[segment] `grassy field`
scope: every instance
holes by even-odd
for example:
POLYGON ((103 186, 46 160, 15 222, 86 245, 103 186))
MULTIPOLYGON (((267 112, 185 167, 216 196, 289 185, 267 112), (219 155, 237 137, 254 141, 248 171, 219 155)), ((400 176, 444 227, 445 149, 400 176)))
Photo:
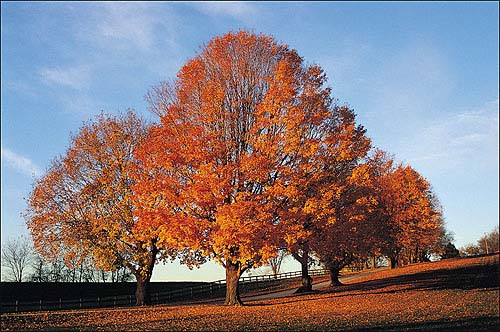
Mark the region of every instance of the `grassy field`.
POLYGON ((496 331, 500 330, 499 289, 499 256, 498 254, 483 257, 447 260, 440 262, 418 264, 394 270, 386 270, 374 273, 335 289, 322 289, 316 293, 271 300, 248 302, 244 307, 227 307, 215 304, 207 304, 110 309, 13 314, 3 314, 1 320, 1 331, 12 330, 89 330, 96 331, 109 330, 128 331, 177 330, 212 331, 287 330, 306 331, 323 330, 362 331, 496 331))

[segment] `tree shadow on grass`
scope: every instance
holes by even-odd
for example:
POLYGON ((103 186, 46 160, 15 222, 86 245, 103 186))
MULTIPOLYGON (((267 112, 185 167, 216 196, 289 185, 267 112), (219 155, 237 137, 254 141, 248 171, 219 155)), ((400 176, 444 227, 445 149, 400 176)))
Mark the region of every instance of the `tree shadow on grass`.
MULTIPOLYGON (((498 288, 500 284, 500 272, 498 264, 491 264, 487 265, 477 265, 464 268, 445 269, 441 269, 397 276, 349 284, 328 290, 325 292, 365 291, 369 291, 386 288, 393 286, 400 286, 401 290, 434 290, 457 289, 467 290, 478 289, 487 289, 498 288)), ((387 291, 392 293, 393 291, 387 291)))
MULTIPOLYGON (((448 331, 461 332, 478 331, 482 332, 489 331, 498 331, 500 324, 500 317, 495 317, 482 316, 476 318, 449 320, 440 320, 421 322, 384 324, 367 327, 360 326, 353 329, 348 329, 340 327, 331 327, 320 325, 317 326, 318 330, 325 330, 351 332, 395 331, 424 331, 437 332, 448 331)), ((98 330, 119 331, 160 331, 171 330, 175 326, 174 330, 191 329, 186 326, 183 328, 174 324, 171 325, 175 319, 159 319, 149 321, 145 324, 144 322, 97 325, 86 325, 73 327, 72 329, 82 331, 94 331, 98 330)), ((219 330, 233 330, 237 331, 252 330, 260 330, 251 324, 244 327, 243 325, 233 326, 217 326, 219 330)), ((202 324, 197 326, 196 331, 210 331, 214 329, 214 326, 206 326, 202 324)), ((266 330, 280 330, 278 322, 277 326, 266 326, 266 330)), ((54 331, 64 331, 68 328, 57 328, 49 330, 54 331)), ((297 326, 291 330, 303 331, 303 327, 297 326)))
MULTIPOLYGON (((378 294, 387 294, 403 292, 414 290, 443 290, 450 289, 473 290, 483 290, 500 289, 500 270, 498 264, 488 264, 486 265, 476 265, 463 268, 441 269, 372 280, 358 282, 326 289, 320 292, 325 295, 321 298, 333 297, 331 298, 348 297, 357 295, 378 294)), ((245 305, 252 306, 270 306, 280 303, 280 304, 316 300, 316 298, 307 297, 308 293, 298 295, 296 294, 292 297, 287 297, 278 302, 270 303, 245 303, 245 305)))
POLYGON ((354 332, 391 331, 427 331, 434 332, 451 331, 458 332, 481 331, 498 331, 500 327, 500 317, 491 317, 483 316, 475 318, 455 320, 441 320, 410 323, 398 323, 385 325, 381 325, 365 328, 357 328, 353 330, 342 330, 346 332, 354 332))

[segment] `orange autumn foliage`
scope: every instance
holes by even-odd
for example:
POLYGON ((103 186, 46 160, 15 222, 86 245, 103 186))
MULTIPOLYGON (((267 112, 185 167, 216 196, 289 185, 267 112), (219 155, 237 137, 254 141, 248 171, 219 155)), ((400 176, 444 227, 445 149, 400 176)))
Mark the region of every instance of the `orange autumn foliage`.
POLYGON ((134 205, 132 201, 132 173, 138 170, 133 153, 134 148, 143 140, 147 133, 149 127, 140 119, 130 111, 123 115, 115 117, 102 114, 95 121, 85 124, 77 135, 72 138, 71 143, 65 154, 54 160, 44 175, 37 182, 28 200, 28 206, 25 217, 36 248, 46 258, 56 258, 59 252, 63 253, 66 262, 79 262, 87 257, 91 257, 95 266, 110 271, 122 266, 129 268, 138 281, 137 302, 142 305, 145 300, 143 289, 151 277, 153 267, 160 253, 161 243, 155 230, 136 229, 137 220, 134 216, 134 205))
MULTIPOLYGON (((331 225, 336 225, 353 216, 347 212, 351 207, 350 201, 357 195, 356 200, 362 198, 361 192, 357 190, 356 182, 361 181, 360 177, 359 164, 370 148, 370 141, 365 135, 365 129, 360 125, 356 125, 354 112, 350 108, 333 105, 329 117, 325 119, 322 127, 314 129, 315 133, 319 133, 320 148, 315 151, 311 158, 304 160, 295 167, 296 180, 288 186, 294 189, 294 195, 289 199, 282 219, 287 228, 287 244, 294 258, 301 263, 303 283, 301 290, 307 291, 311 289, 310 279, 307 272, 310 261, 310 251, 317 252, 320 247, 330 245, 329 241, 317 240, 326 232, 331 229, 331 225)), ((344 238, 348 235, 343 233, 344 238)))
POLYGON ((391 259, 394 266, 400 258, 400 265, 403 258, 408 264, 424 260, 428 249, 436 243, 444 228, 444 224, 441 207, 437 198, 433 192, 429 182, 410 166, 399 165, 395 166, 393 160, 381 151, 376 151, 370 162, 375 180, 374 184, 378 192, 378 198, 381 204, 382 214, 381 218, 385 218, 390 231, 386 235, 385 252, 391 259))
POLYGON ((340 270, 358 260, 365 260, 371 255, 378 251, 383 237, 382 233, 386 230, 385 225, 380 219, 379 202, 376 195, 368 165, 360 164, 352 170, 351 175, 344 180, 344 190, 340 192, 337 198, 329 202, 333 213, 323 220, 312 225, 313 231, 309 242, 311 248, 322 263, 330 272, 332 286, 340 285, 339 276, 340 270))
POLYGON ((240 304, 236 280, 246 268, 258 266, 274 256, 285 240, 290 246, 308 233, 301 225, 305 215, 310 216, 323 210, 318 195, 310 195, 305 191, 322 190, 321 194, 334 196, 337 188, 320 186, 328 171, 326 165, 331 162, 338 166, 342 163, 350 164, 369 149, 369 141, 364 136, 364 129, 354 125, 354 113, 346 107, 333 106, 329 88, 325 86, 326 76, 318 65, 307 66, 297 52, 277 43, 272 37, 241 31, 214 38, 204 47, 199 55, 187 62, 179 72, 175 83, 158 85, 148 95, 152 111, 161 116, 161 124, 153 128, 146 142, 137 152, 137 156, 151 176, 140 180, 135 188, 137 201, 141 202, 138 215, 144 228, 159 227, 164 242, 180 243, 225 266, 228 289, 226 304, 240 304))
POLYGON ((370 257, 385 254, 395 263, 399 260, 399 264, 420 262, 428 258, 429 251, 434 248, 443 232, 444 226, 439 203, 432 191, 429 183, 410 166, 394 165, 393 159, 381 150, 375 150, 373 154, 366 162, 357 166, 345 181, 345 191, 340 191, 337 198, 330 201, 332 215, 324 215, 324 221, 311 224, 311 236, 309 244, 322 263, 330 270, 333 285, 339 285, 338 274, 343 267, 356 262, 365 262, 370 257))

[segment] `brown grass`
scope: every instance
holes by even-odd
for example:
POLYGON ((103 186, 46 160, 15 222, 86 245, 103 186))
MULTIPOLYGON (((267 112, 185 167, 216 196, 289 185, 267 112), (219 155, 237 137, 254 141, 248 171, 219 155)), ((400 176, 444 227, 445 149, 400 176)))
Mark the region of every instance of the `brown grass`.
POLYGON ((321 330, 368 331, 495 331, 499 330, 499 258, 498 254, 485 257, 452 260, 414 265, 398 269, 377 272, 336 289, 324 289, 319 293, 272 300, 250 302, 242 307, 227 307, 220 305, 155 306, 151 307, 14 314, 2 314, 1 330, 90 330, 94 331, 111 330, 127 331, 176 330, 212 331, 255 330, 295 330, 304 331, 321 330))

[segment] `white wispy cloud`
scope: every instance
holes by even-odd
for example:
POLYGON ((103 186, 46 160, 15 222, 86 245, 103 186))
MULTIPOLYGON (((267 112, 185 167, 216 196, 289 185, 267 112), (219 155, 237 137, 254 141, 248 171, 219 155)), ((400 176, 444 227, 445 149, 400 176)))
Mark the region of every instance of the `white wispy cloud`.
POLYGON ((473 160, 476 165, 498 165, 498 149, 499 103, 498 99, 475 108, 456 112, 434 120, 431 124, 421 129, 409 142, 409 154, 414 156, 408 162, 424 163, 431 167, 437 167, 445 169, 469 163, 473 160))
POLYGON ((51 68, 43 68, 38 72, 44 81, 49 84, 54 84, 78 90, 80 90, 88 87, 90 83, 90 79, 91 75, 89 66, 80 66, 69 67, 51 68))
POLYGON ((150 3, 130 2, 110 3, 101 3, 90 12, 88 20, 92 27, 83 26, 81 32, 83 37, 93 43, 97 42, 101 48, 108 49, 114 49, 120 52, 134 50, 134 53, 141 52, 147 52, 155 49, 158 43, 162 43, 166 41, 170 43, 175 43, 175 35, 172 30, 176 27, 177 18, 169 8, 168 4, 164 4, 160 7, 150 3), (158 31, 163 32, 158 35, 158 31))
POLYGON ((112 110, 112 106, 116 107, 116 105, 110 105, 100 100, 100 99, 93 95, 92 96, 86 93, 69 93, 65 94, 62 94, 56 97, 58 101, 61 105, 63 110, 71 114, 82 116, 92 116, 96 115, 103 110, 108 111, 112 110))
POLYGON ((14 80, 10 80, 2 79, 2 88, 6 90, 9 90, 14 92, 23 94, 23 95, 31 97, 35 97, 39 95, 39 91, 38 91, 28 82, 24 81, 20 79, 14 80))
POLYGON ((395 154, 398 159, 408 162, 412 160, 427 160, 431 156, 437 156, 438 152, 429 147, 429 138, 435 136, 427 132, 437 123, 442 123, 458 112, 449 112, 449 97, 455 86, 454 77, 445 53, 436 45, 419 41, 409 41, 408 43, 392 53, 382 55, 377 48, 372 48, 368 55, 362 58, 365 63, 359 66, 366 72, 365 83, 361 85, 359 93, 363 93, 369 102, 363 108, 360 118, 365 122, 368 129, 368 134, 373 140, 374 145, 395 154), (374 62, 367 65, 366 61, 374 62))
POLYGON ((131 43, 140 49, 146 49, 150 48, 153 42, 153 31, 154 21, 153 16, 146 14, 141 8, 137 9, 121 4, 119 6, 108 4, 103 6, 104 12, 101 17, 102 21, 97 25, 97 29, 103 38, 125 43, 131 43))
POLYGON ((490 170, 498 165, 498 100, 484 102, 474 106, 462 107, 449 98, 456 92, 456 78, 458 74, 454 71, 446 54, 438 45, 414 41, 383 59, 374 70, 372 74, 367 74, 363 92, 371 100, 361 115, 368 129, 368 134, 373 140, 374 145, 395 154, 397 159, 409 163, 426 176, 437 178, 449 173, 468 171, 477 173, 481 170, 490 170))
POLYGON ((374 101, 386 112, 394 112, 396 116, 403 117, 405 121, 410 113, 419 117, 435 112, 437 105, 448 102, 447 98, 455 85, 455 81, 446 54, 436 45, 419 42, 412 42, 393 55, 389 55, 383 64, 377 69, 378 73, 373 85, 378 91, 374 101))
POLYGON ((216 17, 219 16, 224 16, 239 20, 247 20, 253 15, 257 14, 257 9, 251 4, 247 2, 230 2, 222 1, 220 2, 201 2, 194 4, 194 7, 203 13, 207 15, 216 17))
POLYGON ((99 73, 120 68, 140 67, 152 73, 165 73, 174 74, 179 65, 179 61, 182 57, 183 46, 179 41, 182 29, 181 19, 177 14, 172 5, 165 3, 143 2, 100 2, 88 6, 84 17, 73 26, 73 35, 78 44, 86 46, 85 51, 78 55, 80 62, 88 64, 95 77, 99 77, 99 73))
POLYGON ((121 3, 103 2, 84 5, 67 6, 68 14, 74 15, 81 12, 81 18, 72 22, 68 29, 70 33, 71 43, 78 45, 80 52, 72 53, 72 63, 63 63, 57 66, 46 66, 39 69, 37 73, 42 82, 49 86, 57 88, 66 88, 51 91, 64 110, 69 113, 81 115, 92 114, 110 106, 101 101, 107 99, 96 87, 109 85, 117 72, 125 77, 128 69, 140 67, 152 73, 176 72, 172 69, 175 60, 182 57, 174 55, 178 49, 176 40, 178 24, 175 12, 170 10, 170 5, 166 4, 127 2, 121 3))
POLYGON ((36 176, 41 173, 41 169, 30 159, 26 157, 16 153, 6 148, 1 147, 1 153, 2 163, 6 164, 13 169, 25 175, 32 176, 36 176))

